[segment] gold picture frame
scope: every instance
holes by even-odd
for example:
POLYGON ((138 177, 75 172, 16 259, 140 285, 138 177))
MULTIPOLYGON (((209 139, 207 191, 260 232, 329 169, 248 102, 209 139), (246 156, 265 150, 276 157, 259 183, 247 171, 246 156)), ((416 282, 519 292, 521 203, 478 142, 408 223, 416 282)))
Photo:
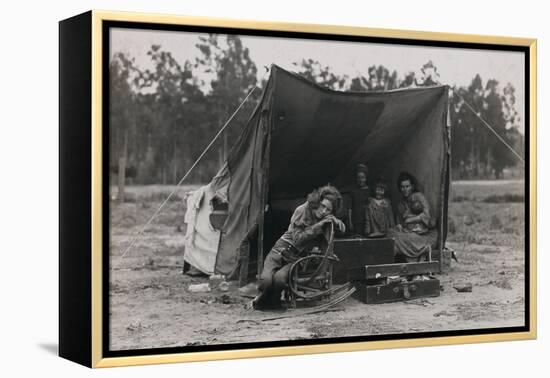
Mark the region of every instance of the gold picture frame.
POLYGON ((537 335, 536 240, 536 155, 537 43, 536 39, 413 31, 344 26, 283 23, 152 14, 100 11, 94 11, 60 22, 60 188, 60 356, 93 368, 228 359, 412 347, 535 339, 537 335), (382 340, 322 343, 302 345, 258 347, 240 349, 230 346, 217 350, 186 352, 156 350, 152 353, 135 353, 127 355, 110 356, 105 353, 104 333, 108 326, 105 322, 108 274, 105 270, 105 197, 107 166, 104 160, 105 138, 103 123, 108 106, 104 95, 106 79, 106 40, 109 23, 165 26, 170 30, 181 26, 230 30, 281 33, 298 33, 302 39, 308 35, 330 35, 335 37, 378 38, 385 41, 458 44, 495 46, 520 48, 526 55, 526 125, 525 132, 528 136, 526 178, 529 193, 525 193, 525 219, 529 233, 525 234, 527 262, 525 279, 526 289, 526 326, 523 331, 414 338, 394 338, 382 340), (84 200, 82 207, 71 210, 72 205, 84 200), (78 209, 85 212, 77 215, 78 209))

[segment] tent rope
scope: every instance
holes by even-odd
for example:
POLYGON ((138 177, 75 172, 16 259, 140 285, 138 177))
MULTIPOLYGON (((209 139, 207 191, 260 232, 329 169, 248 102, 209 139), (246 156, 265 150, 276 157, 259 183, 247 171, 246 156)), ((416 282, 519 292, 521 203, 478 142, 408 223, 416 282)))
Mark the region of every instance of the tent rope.
MULTIPOLYGON (((249 98, 258 87, 254 86, 225 123, 189 169, 176 185, 175 187, 147 221, 133 237, 128 246, 120 257, 122 260, 133 247, 138 239, 160 212, 172 197, 179 189, 182 184, 210 149, 219 137, 223 133, 235 116, 245 104, 249 98)), ((493 132, 496 137, 523 163, 525 163, 524 158, 498 134, 498 132, 482 117, 478 113, 462 96, 451 88, 456 95, 461 99, 472 112, 482 123, 486 127, 493 132)), ((266 71, 264 75, 269 72, 269 68, 265 67, 266 71)))
POLYGON ((474 108, 468 101, 466 101, 464 97, 455 91, 451 88, 456 95, 460 98, 471 111, 482 123, 485 126, 490 130, 524 165, 525 163, 524 158, 493 128, 474 108))
POLYGON ((255 85, 221 128, 201 154, 177 184, 175 188, 170 193, 153 214, 134 236, 126 249, 120 257, 122 260, 135 244, 135 243, 142 234, 164 207, 170 199, 177 191, 181 185, 209 150, 218 138, 228 126, 232 120, 255 90, 258 88, 255 85))

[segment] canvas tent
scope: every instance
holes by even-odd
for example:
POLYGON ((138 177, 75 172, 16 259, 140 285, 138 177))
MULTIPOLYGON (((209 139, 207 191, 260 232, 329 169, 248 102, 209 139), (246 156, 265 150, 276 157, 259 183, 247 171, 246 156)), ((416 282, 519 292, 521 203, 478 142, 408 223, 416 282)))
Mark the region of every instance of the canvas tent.
POLYGON ((353 187, 355 178, 354 170, 357 163, 368 163, 372 177, 384 176, 390 185, 394 207, 399 197, 395 181, 400 171, 408 171, 416 176, 438 221, 439 245, 443 245, 446 234, 450 157, 450 131, 448 119, 448 86, 440 86, 377 92, 340 92, 323 88, 277 66, 272 66, 270 77, 259 103, 232 149, 224 166, 212 181, 188 197, 186 220, 188 225, 184 260, 205 272, 229 274, 238 267, 238 247, 255 226, 260 225, 251 247, 256 254, 260 248, 265 255, 287 226, 293 209, 305 200, 306 195, 314 188, 330 183, 343 192, 353 187), (208 220, 215 204, 226 201, 228 214, 221 231, 215 230, 208 220))

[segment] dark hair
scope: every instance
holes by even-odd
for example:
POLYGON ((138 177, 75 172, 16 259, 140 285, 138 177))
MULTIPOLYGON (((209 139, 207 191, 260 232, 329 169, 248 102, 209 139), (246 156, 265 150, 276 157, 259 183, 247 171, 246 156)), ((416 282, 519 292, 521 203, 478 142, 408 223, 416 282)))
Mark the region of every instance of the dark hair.
POLYGON ((386 192, 388 192, 388 186, 384 180, 380 178, 375 182, 374 188, 376 191, 376 188, 381 188, 386 192))
POLYGON ((360 173, 364 173, 366 176, 368 173, 369 169, 367 164, 364 164, 360 163, 356 165, 356 174, 360 173))
POLYGON ((330 185, 327 185, 314 190, 308 194, 307 199, 308 204, 311 209, 317 209, 319 206, 322 200, 327 199, 331 202, 333 208, 332 211, 333 214, 337 214, 341 211, 342 203, 342 197, 339 191, 335 187, 330 185))
POLYGON ((404 171, 399 174, 397 181, 397 188, 399 192, 400 190, 400 186, 402 182, 406 181, 410 181, 411 184, 413 188, 412 192, 417 192, 419 191, 417 179, 411 174, 408 172, 404 171))

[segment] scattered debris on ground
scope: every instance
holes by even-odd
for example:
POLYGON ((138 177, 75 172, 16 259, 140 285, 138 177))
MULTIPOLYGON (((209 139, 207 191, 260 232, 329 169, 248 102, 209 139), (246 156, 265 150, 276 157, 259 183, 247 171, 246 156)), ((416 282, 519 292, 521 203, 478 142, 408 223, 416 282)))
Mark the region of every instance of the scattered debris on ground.
MULTIPOLYGON (((323 312, 290 316, 292 310, 277 312, 246 311, 244 307, 258 293, 255 282, 239 289, 236 282, 220 281, 215 286, 208 275, 192 269, 183 274, 183 243, 184 233, 177 231, 177 225, 183 224, 185 201, 170 201, 157 221, 152 224, 122 261, 118 259, 125 249, 129 238, 160 204, 161 196, 137 195, 137 202, 114 203, 112 208, 111 255, 116 267, 111 273, 110 288, 111 349, 115 350, 305 339, 333 337, 472 329, 516 326, 524 324, 524 238, 519 230, 523 230, 523 204, 514 202, 503 204, 483 202, 483 196, 495 194, 492 187, 484 185, 482 193, 476 185, 467 183, 453 196, 462 200, 449 203, 449 222, 455 228, 449 232, 447 245, 459 254, 459 264, 454 259, 451 272, 439 275, 442 291, 439 297, 376 305, 366 305, 351 297, 323 312), (221 282, 228 282, 227 291, 220 290, 221 282), (500 220, 504 228, 499 228, 495 216, 500 220)), ((504 188, 500 185, 498 195, 505 195, 504 188)), ((514 191, 524 187, 520 184, 515 184, 514 191)))
POLYGON ((460 283, 458 284, 454 284, 453 287, 457 292, 472 292, 472 284, 470 283, 460 283))

